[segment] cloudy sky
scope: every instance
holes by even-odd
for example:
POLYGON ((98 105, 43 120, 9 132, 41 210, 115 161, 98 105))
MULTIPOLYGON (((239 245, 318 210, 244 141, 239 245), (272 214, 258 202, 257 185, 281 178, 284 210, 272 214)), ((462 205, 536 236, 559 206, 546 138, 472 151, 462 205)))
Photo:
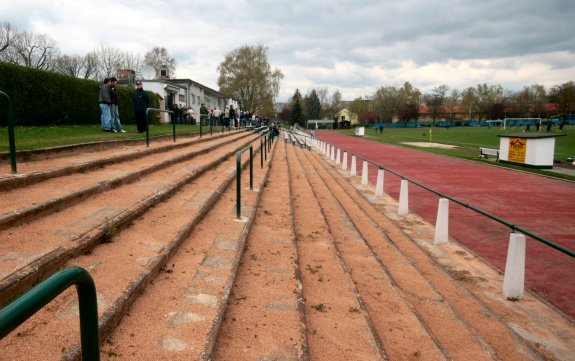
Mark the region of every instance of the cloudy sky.
POLYGON ((498 84, 509 90, 519 90, 531 84, 542 84, 549 87, 575 79, 575 1, 571 0, 352 0, 293 0, 289 1, 239 0, 152 0, 138 1, 116 0, 0 0, 0 21, 8 21, 20 31, 25 30, 48 35, 56 41, 64 54, 84 55, 102 43, 142 56, 154 46, 164 46, 177 62, 177 78, 189 78, 217 90, 217 67, 223 60, 225 54, 240 46, 262 44, 269 48, 268 59, 273 68, 279 68, 284 74, 278 101, 287 101, 298 87, 304 95, 313 88, 327 88, 331 95, 337 88, 345 100, 373 94, 378 87, 386 85, 401 85, 407 80, 425 93, 442 83, 461 90, 479 83, 498 84))

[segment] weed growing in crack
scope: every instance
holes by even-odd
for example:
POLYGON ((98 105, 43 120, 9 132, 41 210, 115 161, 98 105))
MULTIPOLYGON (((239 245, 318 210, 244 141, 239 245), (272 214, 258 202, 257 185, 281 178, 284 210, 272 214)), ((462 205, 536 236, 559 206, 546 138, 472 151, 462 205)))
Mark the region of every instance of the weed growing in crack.
POLYGON ((318 266, 312 267, 312 266, 308 264, 306 268, 311 274, 314 274, 318 272, 322 269, 322 266, 320 265, 316 265, 318 266))
POLYGON ((327 312, 327 310, 324 304, 322 303, 318 304, 317 304, 310 306, 314 309, 319 312, 327 312))
POLYGON ((106 219, 106 220, 103 227, 102 234, 102 243, 111 243, 113 239, 113 237, 117 234, 117 230, 116 225, 112 222, 110 220, 106 219))

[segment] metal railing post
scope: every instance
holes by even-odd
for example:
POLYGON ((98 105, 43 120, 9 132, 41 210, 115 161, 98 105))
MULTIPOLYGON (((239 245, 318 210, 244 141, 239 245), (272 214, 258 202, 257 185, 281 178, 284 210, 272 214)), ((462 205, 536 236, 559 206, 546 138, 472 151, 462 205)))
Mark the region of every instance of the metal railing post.
MULTIPOLYGON (((171 114, 173 114, 173 112, 172 111, 164 110, 156 108, 147 108, 146 111, 146 144, 148 148, 149 146, 150 141, 149 122, 149 115, 150 111, 154 111, 163 112, 171 114)), ((173 137, 175 143, 176 137, 175 122, 172 118, 173 130, 173 137)))
POLYGON ((4 92, 0 91, 0 95, 4 96, 8 102, 7 113, 7 120, 9 140, 9 147, 11 163, 11 172, 15 174, 17 172, 16 155, 15 142, 14 123, 13 116, 12 103, 10 97, 4 92))
POLYGON ((263 168, 264 161, 264 157, 263 153, 264 149, 264 140, 265 136, 261 136, 263 137, 260 137, 260 158, 261 168, 263 168))
POLYGON ((250 189, 253 190, 253 145, 249 145, 236 153, 236 196, 237 200, 236 205, 236 215, 237 219, 241 219, 241 157, 244 151, 248 149, 250 150, 250 189))
POLYGON ((0 310, 0 338, 4 337, 33 315, 52 300, 72 285, 76 285, 79 302, 82 360, 98 361, 100 357, 97 300, 96 289, 93 279, 85 269, 77 267, 68 267, 56 273, 21 296, 0 310))

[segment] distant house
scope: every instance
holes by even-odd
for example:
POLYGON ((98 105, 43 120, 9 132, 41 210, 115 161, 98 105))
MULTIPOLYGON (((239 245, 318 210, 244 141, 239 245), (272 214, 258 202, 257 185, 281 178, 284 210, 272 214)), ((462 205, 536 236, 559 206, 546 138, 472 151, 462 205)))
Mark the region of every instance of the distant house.
POLYGON ((343 108, 337 113, 336 114, 336 119, 339 128, 348 128, 358 124, 358 115, 351 111, 347 108, 343 108))
MULTIPOLYGON (((163 76, 159 79, 136 79, 135 72, 129 69, 125 69, 118 72, 119 83, 122 84, 134 86, 136 80, 141 81, 144 89, 158 94, 160 98, 160 107, 163 109, 171 109, 173 104, 182 105, 192 109, 197 121, 202 103, 209 109, 213 109, 217 107, 223 111, 226 106, 233 105, 234 109, 239 109, 239 105, 237 101, 211 88, 190 79, 171 79, 167 76, 163 76)), ((161 118, 162 122, 170 123, 170 118, 168 113, 162 113, 161 118)))

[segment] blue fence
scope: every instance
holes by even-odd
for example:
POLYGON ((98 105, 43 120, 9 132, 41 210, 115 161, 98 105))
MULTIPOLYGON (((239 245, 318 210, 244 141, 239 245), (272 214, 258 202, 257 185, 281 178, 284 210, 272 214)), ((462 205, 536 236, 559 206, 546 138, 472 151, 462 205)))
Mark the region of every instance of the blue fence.
MULTIPOLYGON (((444 121, 439 121, 435 122, 435 127, 456 127, 461 126, 480 127, 499 126, 504 120, 487 120, 485 121, 454 121, 450 122, 444 121)), ((412 122, 404 123, 374 123, 366 125, 371 128, 410 128, 429 127, 433 126, 433 122, 412 122)), ((542 119, 542 124, 546 126, 549 121, 554 125, 560 125, 562 121, 566 125, 575 125, 575 114, 563 115, 563 119, 542 119)), ((535 125, 536 120, 532 118, 530 119, 507 119, 506 126, 518 126, 535 125)))

